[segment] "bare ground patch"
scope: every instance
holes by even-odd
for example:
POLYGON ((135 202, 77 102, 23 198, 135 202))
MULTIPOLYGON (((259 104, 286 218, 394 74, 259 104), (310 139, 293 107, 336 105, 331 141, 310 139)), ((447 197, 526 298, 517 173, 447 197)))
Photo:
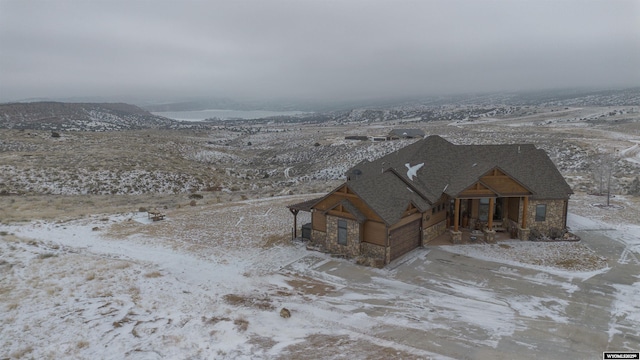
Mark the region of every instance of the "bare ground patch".
POLYGON ((295 291, 302 295, 310 295, 323 296, 330 292, 334 291, 335 287, 331 285, 322 282, 308 277, 301 276, 297 276, 294 278, 286 280, 287 284, 291 286, 295 291))
POLYGON ((306 359, 333 358, 339 358, 346 353, 351 353, 354 349, 358 349, 358 358, 375 360, 400 359, 425 359, 425 356, 417 356, 408 352, 389 347, 378 345, 362 339, 354 339, 348 336, 341 336, 321 334, 313 334, 305 338, 303 342, 286 347, 282 352, 278 359, 289 359, 293 358, 302 360, 306 359))
POLYGON ((493 245, 470 245, 454 247, 446 247, 447 251, 468 255, 526 264, 579 272, 586 272, 600 270, 608 267, 607 258, 600 256, 588 247, 579 242, 510 242, 493 245))
POLYGON ((256 308, 260 310, 274 310, 275 308, 270 298, 266 296, 236 295, 238 294, 228 294, 223 296, 224 300, 230 305, 247 307, 256 308))
POLYGON ((289 244, 291 240, 290 236, 286 235, 278 234, 274 234, 265 237, 262 247, 266 249, 275 246, 280 246, 289 244))

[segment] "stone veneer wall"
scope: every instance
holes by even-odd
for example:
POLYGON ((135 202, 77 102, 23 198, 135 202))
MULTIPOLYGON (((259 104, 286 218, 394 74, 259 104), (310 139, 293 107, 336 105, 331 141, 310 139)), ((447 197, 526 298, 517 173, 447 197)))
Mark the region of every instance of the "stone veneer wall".
POLYGON ((330 253, 344 255, 349 258, 360 256, 360 225, 357 221, 333 216, 327 215, 327 228, 325 245, 325 249, 330 253), (347 223, 347 245, 338 244, 338 220, 345 220, 347 223))
POLYGON ((361 253, 362 257, 374 262, 378 262, 382 265, 388 263, 387 254, 390 253, 385 246, 378 245, 364 242, 361 242, 361 253))
POLYGON ((445 233, 447 229, 446 224, 446 219, 433 225, 423 230, 423 235, 422 244, 423 246, 435 238, 445 233))
POLYGON ((323 232, 318 230, 312 229, 311 239, 309 241, 309 245, 311 246, 318 247, 325 251, 326 247, 326 232, 323 232))
POLYGON ((528 208, 528 218, 527 220, 528 228, 537 230, 546 235, 549 235, 549 230, 552 228, 562 229, 565 227, 564 220, 564 214, 565 200, 530 200, 528 208), (539 204, 546 204, 546 214, 545 221, 535 221, 536 205, 539 204))

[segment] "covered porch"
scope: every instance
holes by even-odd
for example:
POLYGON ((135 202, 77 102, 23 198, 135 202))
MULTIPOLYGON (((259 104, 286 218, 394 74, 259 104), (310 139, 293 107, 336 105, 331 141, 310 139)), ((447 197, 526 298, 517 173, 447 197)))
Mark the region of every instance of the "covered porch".
POLYGON ((302 225, 301 232, 298 232, 298 215, 300 211, 311 213, 312 209, 312 206, 323 198, 315 198, 310 200, 309 200, 287 206, 287 207, 294 217, 293 226, 291 230, 292 239, 298 238, 299 233, 301 238, 309 240, 311 237, 311 228, 305 229, 304 225, 302 225))
MULTIPOLYGON (((465 228, 458 228, 461 233, 460 242, 455 244, 458 245, 490 244, 485 237, 483 232, 476 230, 472 230, 465 228)), ((453 245, 451 233, 452 229, 451 227, 450 230, 442 234, 425 244, 425 246, 436 246, 453 245)), ((494 243, 498 243, 513 240, 509 232, 495 232, 494 243)))
POLYGON ((476 236, 481 234, 487 243, 494 243, 497 234, 506 234, 507 238, 516 238, 527 241, 529 233, 527 226, 529 196, 504 197, 493 194, 495 196, 477 197, 457 197, 451 200, 450 219, 450 229, 451 243, 461 243, 464 230, 476 236))
POLYGON ((527 240, 529 236, 529 231, 527 221, 528 215, 529 199, 533 192, 512 177, 496 167, 486 173, 472 184, 451 198, 450 203, 451 242, 456 243, 462 243, 462 229, 482 232, 486 241, 490 243, 495 243, 496 233, 506 232, 512 237, 527 240))

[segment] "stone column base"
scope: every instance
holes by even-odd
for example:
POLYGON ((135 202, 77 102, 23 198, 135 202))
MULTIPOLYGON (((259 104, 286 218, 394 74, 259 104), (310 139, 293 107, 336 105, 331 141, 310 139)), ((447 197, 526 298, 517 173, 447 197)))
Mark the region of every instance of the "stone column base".
POLYGON ((524 228, 518 227, 518 237, 520 240, 525 241, 529 240, 530 229, 528 228, 524 228))
POLYGON ((462 242, 462 232, 460 231, 452 231, 454 230, 450 231, 452 238, 451 237, 451 242, 454 244, 461 244, 462 242))
POLYGON ((496 233, 496 231, 492 230, 486 230, 484 231, 485 241, 488 243, 492 244, 496 243, 495 237, 496 233))

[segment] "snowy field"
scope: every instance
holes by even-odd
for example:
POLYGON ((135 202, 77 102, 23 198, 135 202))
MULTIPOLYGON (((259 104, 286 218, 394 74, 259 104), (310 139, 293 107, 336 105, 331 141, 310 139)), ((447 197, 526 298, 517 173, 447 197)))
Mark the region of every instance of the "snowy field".
POLYGON ((300 195, 176 209, 168 212, 166 221, 150 222, 145 213, 103 214, 70 221, 36 221, 0 226, 0 323, 0 358, 209 359, 278 359, 353 358, 365 359, 482 358, 489 356, 528 358, 564 358, 572 352, 596 359, 603 350, 637 350, 640 345, 640 279, 640 227, 632 224, 609 224, 572 214, 569 223, 578 233, 600 229, 600 241, 611 241, 623 247, 617 259, 598 253, 589 241, 574 243, 536 243, 512 241, 493 246, 444 246, 417 250, 385 269, 371 269, 305 249, 303 244, 290 241, 289 230, 293 220, 285 205, 306 199, 300 195), (585 267, 571 270, 552 260, 558 254, 569 254, 574 258, 585 259, 585 267), (612 283, 607 274, 623 265, 628 283, 612 283), (280 317, 282 307, 290 310, 291 318, 280 317))

